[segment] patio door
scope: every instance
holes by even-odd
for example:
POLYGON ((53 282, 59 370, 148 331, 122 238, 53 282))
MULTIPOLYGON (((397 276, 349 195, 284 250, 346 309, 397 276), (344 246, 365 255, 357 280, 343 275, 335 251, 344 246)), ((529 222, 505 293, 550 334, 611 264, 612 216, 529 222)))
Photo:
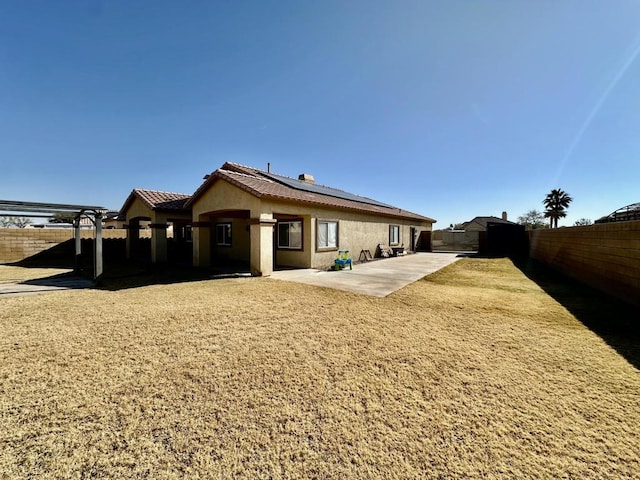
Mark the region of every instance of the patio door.
POLYGON ((416 228, 414 227, 410 227, 410 251, 415 252, 416 242, 416 228))

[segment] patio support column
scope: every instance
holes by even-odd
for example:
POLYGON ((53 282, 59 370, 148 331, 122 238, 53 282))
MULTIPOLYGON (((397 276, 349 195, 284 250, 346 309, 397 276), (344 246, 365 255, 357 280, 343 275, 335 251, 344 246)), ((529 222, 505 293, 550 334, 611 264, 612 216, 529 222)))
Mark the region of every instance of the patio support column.
POLYGON ((211 239, 210 234, 211 226, 210 222, 193 222, 192 227, 193 253, 193 265, 199 267, 208 267, 211 263, 211 239))
POLYGON ((250 267, 252 275, 257 276, 269 276, 273 271, 273 265, 274 261, 273 256, 273 229, 276 222, 272 214, 266 214, 262 213, 259 218, 252 218, 250 221, 250 267))
POLYGON ((127 231, 126 242, 126 257, 128 260, 132 259, 135 255, 138 249, 139 236, 140 234, 139 221, 135 220, 131 220, 128 225, 124 225, 124 227, 127 231))
POLYGON ((151 236, 151 263, 162 263, 167 261, 167 229, 168 225, 165 223, 151 223, 150 228, 152 229, 151 236))

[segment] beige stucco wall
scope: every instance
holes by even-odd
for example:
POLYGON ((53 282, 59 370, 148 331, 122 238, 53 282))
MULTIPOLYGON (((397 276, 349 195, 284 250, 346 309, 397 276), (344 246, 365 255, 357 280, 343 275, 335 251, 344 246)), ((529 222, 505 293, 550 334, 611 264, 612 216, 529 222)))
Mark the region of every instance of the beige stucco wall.
POLYGON ((230 210, 247 210, 251 212, 251 217, 254 218, 258 217, 260 213, 260 200, 241 189, 233 185, 223 181, 217 181, 212 187, 192 204, 192 217, 194 221, 206 221, 208 217, 202 217, 210 212, 230 210))
POLYGON ((211 245, 214 264, 216 260, 223 261, 239 262, 248 261, 250 249, 250 243, 249 220, 245 219, 222 217, 215 217, 212 224, 211 237, 211 245), (231 223, 232 246, 227 246, 217 245, 215 225, 221 223, 231 223))
POLYGON ((416 240, 422 230, 430 231, 433 225, 429 223, 381 216, 317 206, 274 201, 263 201, 263 211, 274 214, 275 218, 282 214, 292 215, 300 215, 303 219, 303 252, 277 250, 277 264, 283 266, 322 268, 332 265, 336 257, 338 249, 349 250, 352 257, 357 261, 361 250, 367 249, 375 256, 377 244, 389 245, 389 225, 400 225, 400 241, 397 247, 403 244, 407 250, 410 246, 410 229, 412 225, 416 230, 416 240), (338 221, 338 248, 333 250, 321 251, 316 250, 317 236, 317 220, 338 221))
POLYGON ((156 214, 138 198, 136 197, 131 204, 125 213, 126 215, 126 222, 136 218, 144 218, 154 220, 156 214))

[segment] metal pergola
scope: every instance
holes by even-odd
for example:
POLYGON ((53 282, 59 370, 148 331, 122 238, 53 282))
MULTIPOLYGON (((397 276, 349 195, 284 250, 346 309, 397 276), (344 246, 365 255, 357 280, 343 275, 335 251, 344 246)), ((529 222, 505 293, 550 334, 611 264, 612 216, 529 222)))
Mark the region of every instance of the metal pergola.
POLYGON ((73 221, 75 248, 75 271, 79 274, 80 267, 81 245, 81 236, 80 219, 83 217, 89 218, 93 224, 95 229, 94 256, 94 279, 97 280, 101 277, 103 270, 102 227, 102 218, 107 209, 97 206, 48 203, 18 201, 0 200, 0 217, 10 217, 14 216, 32 218, 49 218, 56 214, 60 214, 73 216, 73 221))
POLYGON ((618 209, 607 216, 600 218, 593 223, 607 223, 625 221, 629 221, 640 220, 640 203, 634 203, 618 209))

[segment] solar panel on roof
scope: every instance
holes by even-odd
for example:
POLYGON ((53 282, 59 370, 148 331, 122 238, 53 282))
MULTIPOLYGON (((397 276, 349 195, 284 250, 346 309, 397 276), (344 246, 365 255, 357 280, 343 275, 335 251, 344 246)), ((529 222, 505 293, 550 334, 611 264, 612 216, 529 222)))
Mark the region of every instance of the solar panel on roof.
POLYGON ((386 208, 395 208, 390 205, 382 203, 372 199, 360 196, 329 187, 308 183, 288 177, 270 173, 260 172, 265 176, 277 182, 281 183, 294 189, 333 197, 386 208))

